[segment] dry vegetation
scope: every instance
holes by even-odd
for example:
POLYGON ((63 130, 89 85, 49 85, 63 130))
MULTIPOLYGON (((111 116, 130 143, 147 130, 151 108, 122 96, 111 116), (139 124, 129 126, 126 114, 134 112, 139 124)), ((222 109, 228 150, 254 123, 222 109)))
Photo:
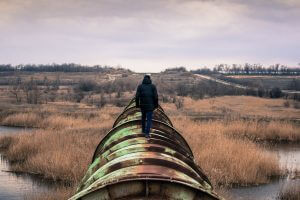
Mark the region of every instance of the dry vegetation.
POLYGON ((289 188, 282 191, 281 190, 277 199, 280 200, 299 200, 300 198, 300 187, 298 185, 294 185, 296 186, 293 186, 289 188))
POLYGON ((38 115, 34 113, 15 113, 17 114, 10 115, 5 118, 2 122, 2 124, 7 126, 22 127, 29 127, 33 128, 34 127, 38 127, 40 122, 40 119, 38 115))
MULTIPOLYGON (((106 134, 111 127, 113 122, 112 116, 117 108, 105 108, 98 111, 98 115, 91 119, 76 118, 57 115, 50 116, 39 121, 40 126, 45 129, 39 129, 35 131, 11 136, 2 137, 0 147, 7 149, 6 155, 9 160, 15 162, 13 168, 17 171, 22 171, 41 174, 47 178, 66 181, 72 183, 77 183, 83 175, 87 166, 90 162, 93 151, 103 135, 106 134)), ((11 120, 12 124, 18 124, 16 120, 20 119, 18 114, 6 117, 11 120)), ((30 117, 33 115, 28 115, 26 116, 30 117)), ((3 122, 7 122, 6 118, 3 122)))
POLYGON ((240 185, 257 184, 269 182, 271 177, 280 175, 280 171, 276 154, 268 153, 258 145, 248 140, 237 139, 228 137, 225 128, 224 124, 216 122, 201 123, 197 123, 183 116, 174 118, 173 121, 176 126, 183 134, 192 148, 192 149, 199 164, 209 176, 214 185, 229 185, 236 184, 240 185))
MULTIPOLYGON (((183 108, 177 110, 174 104, 162 104, 175 125, 183 134, 192 148, 198 163, 208 175, 215 186, 230 186, 234 184, 244 185, 266 183, 274 176, 278 176, 282 174, 279 168, 278 159, 276 155, 266 151, 257 141, 276 140, 299 141, 299 127, 287 122, 261 122, 257 120, 242 120, 235 117, 229 119, 230 115, 240 116, 255 113, 260 116, 287 117, 299 116, 299 111, 295 110, 287 111, 278 111, 285 108, 277 108, 277 112, 286 113, 286 115, 277 115, 274 105, 282 105, 280 100, 262 100, 258 98, 246 97, 222 97, 195 101, 189 98, 185 99, 183 108), (194 114, 206 114, 218 112, 220 107, 226 107, 223 120, 207 121, 193 121, 194 114), (266 101, 272 101, 268 108, 264 108, 266 101), (261 108, 265 110, 261 112, 254 112, 261 108)), ((4 137, 0 137, 0 147, 4 150, 7 157, 13 164, 13 170, 39 174, 51 180, 59 180, 69 183, 74 186, 81 180, 90 162, 96 146, 104 135, 108 132, 121 109, 113 106, 106 106, 100 109, 82 104, 61 104, 55 103, 32 109, 28 109, 23 113, 11 113, 0 122, 6 125, 16 126, 39 127, 39 129, 30 133, 24 133, 4 137)), ((65 199, 74 191, 74 187, 57 191, 57 197, 41 195, 47 199, 65 199)), ((30 199, 43 199, 40 194, 28 197, 30 199)))
POLYGON ((223 122, 215 122, 215 126, 221 124, 223 130, 226 135, 232 136, 238 138, 246 138, 251 140, 260 142, 261 141, 265 141, 273 143, 284 142, 300 142, 299 126, 293 124, 288 122, 273 121, 269 122, 260 122, 256 120, 253 121, 237 120, 236 121, 221 123, 223 122))
POLYGON ((70 188, 58 187, 60 188, 54 189, 52 193, 48 193, 44 192, 36 194, 29 194, 25 195, 24 200, 62 200, 66 199, 74 194, 75 190, 75 187, 74 189, 70 188))
POLYGON ((273 143, 280 142, 300 142, 299 125, 289 120, 300 120, 300 110, 291 108, 287 108, 282 105, 283 100, 279 99, 276 100, 245 96, 225 96, 223 97, 219 97, 200 100, 194 100, 190 98, 184 98, 184 106, 177 111, 175 105, 170 103, 164 104, 164 107, 169 116, 173 116, 184 115, 201 123, 199 130, 202 130, 204 126, 214 127, 218 127, 225 135, 236 138, 247 139, 257 142, 261 142, 264 141, 273 143))
POLYGON ((221 115, 227 117, 234 117, 238 118, 243 117, 249 117, 259 119, 263 118, 274 119, 286 119, 284 120, 293 119, 300 119, 300 110, 292 107, 288 107, 284 106, 285 99, 272 99, 262 98, 247 96, 222 96, 224 97, 209 98, 201 100, 194 100, 190 98, 184 98, 184 112, 192 112, 198 114, 205 114, 209 115, 212 114, 216 114, 221 115))
MULTIPOLYGON (((29 195, 28 199, 65 199, 73 193, 75 186, 79 183, 91 161, 94 150, 102 137, 108 132, 112 125, 116 114, 120 112, 120 109, 115 107, 105 107, 100 110, 91 118, 83 118, 53 114, 41 119, 40 117, 33 125, 31 120, 32 116, 40 116, 36 113, 24 114, 14 114, 7 117, 2 122, 11 125, 38 126, 42 128, 31 132, 26 132, 16 135, 5 136, 0 138, 0 149, 4 150, 7 159, 12 162, 12 170, 22 172, 41 175, 45 178, 56 181, 61 181, 74 186, 70 188, 56 189, 55 196, 51 195, 42 195, 38 194, 34 195, 29 195)), ((53 109, 43 109, 49 112, 53 112, 53 109)))

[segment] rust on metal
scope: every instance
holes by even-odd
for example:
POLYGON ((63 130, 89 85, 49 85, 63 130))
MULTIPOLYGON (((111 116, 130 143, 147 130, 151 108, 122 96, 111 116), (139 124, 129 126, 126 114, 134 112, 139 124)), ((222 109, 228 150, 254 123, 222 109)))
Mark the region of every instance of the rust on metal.
POLYGON ((112 128, 100 142, 95 151, 93 157, 92 162, 87 171, 78 188, 76 194, 69 200, 117 200, 128 199, 132 200, 139 199, 158 199, 181 200, 216 200, 223 199, 215 193, 209 180, 200 167, 195 163, 193 154, 187 142, 175 128, 161 106, 154 111, 152 127, 150 132, 151 138, 147 140, 141 130, 141 114, 140 109, 136 108, 134 99, 132 99, 129 104, 119 116, 114 123, 112 128))

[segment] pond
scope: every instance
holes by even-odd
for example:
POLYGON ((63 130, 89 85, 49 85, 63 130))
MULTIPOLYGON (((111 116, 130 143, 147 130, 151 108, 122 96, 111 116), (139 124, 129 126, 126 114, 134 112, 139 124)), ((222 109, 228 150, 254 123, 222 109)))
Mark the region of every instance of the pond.
MULTIPOLYGON (((51 187, 50 183, 39 178, 35 178, 32 176, 22 174, 18 174, 9 172, 10 168, 9 164, 3 157, 0 152, 0 199, 7 200, 18 200, 23 199, 27 194, 27 196, 31 194, 36 194, 49 191, 51 187)), ((15 128, 0 126, 0 135, 15 134, 25 131, 32 131, 32 129, 15 128)))
POLYGON ((284 177, 277 180, 272 181, 271 183, 257 186, 246 187, 242 187, 230 189, 230 193, 234 199, 241 200, 254 200, 252 199, 261 200, 276 200, 280 191, 284 191, 286 189, 293 186, 300 187, 300 177, 296 177, 296 171, 300 172, 300 145, 288 144, 283 145, 277 145, 270 150, 276 152, 279 157, 279 160, 281 169, 287 171, 287 177, 284 177))
POLYGON ((0 126, 0 135, 6 135, 12 133, 18 133, 26 131, 32 131, 33 129, 28 128, 14 127, 0 126))

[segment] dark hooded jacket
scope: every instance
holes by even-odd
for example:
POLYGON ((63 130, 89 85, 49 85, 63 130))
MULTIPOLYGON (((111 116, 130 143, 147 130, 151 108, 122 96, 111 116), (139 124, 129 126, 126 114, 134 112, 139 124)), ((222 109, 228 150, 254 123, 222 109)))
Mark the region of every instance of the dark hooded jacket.
POLYGON ((152 82, 150 78, 150 76, 146 75, 143 80, 142 84, 139 85, 137 89, 136 96, 136 105, 138 108, 140 107, 142 111, 152 111, 156 108, 158 107, 158 97, 157 90, 154 84, 152 84, 152 82))

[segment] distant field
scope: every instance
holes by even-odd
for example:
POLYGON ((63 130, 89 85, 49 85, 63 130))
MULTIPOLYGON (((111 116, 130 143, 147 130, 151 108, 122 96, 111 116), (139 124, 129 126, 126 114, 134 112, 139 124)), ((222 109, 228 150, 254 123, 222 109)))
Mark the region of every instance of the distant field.
POLYGON ((80 72, 82 73, 70 72, 66 73, 60 72, 37 72, 33 73, 27 72, 22 72, 18 73, 13 73, 6 75, 5 76, 0 74, 1 79, 0 82, 1 85, 5 84, 5 86, 7 82, 11 81, 17 77, 19 77, 23 80, 25 81, 29 81, 31 79, 42 81, 44 81, 46 77, 48 81, 53 81, 58 80, 64 85, 71 85, 75 83, 77 83, 81 80, 85 79, 92 80, 98 82, 113 80, 117 78, 122 76, 122 74, 106 74, 99 72, 80 72))
POLYGON ((234 79, 235 79, 241 83, 242 84, 248 85, 251 86, 260 86, 270 89, 274 87, 277 87, 283 90, 289 90, 291 86, 293 80, 297 80, 300 81, 300 76, 256 76, 258 75, 253 76, 249 75, 250 76, 242 75, 234 75, 230 76, 225 76, 234 79))
POLYGON ((184 98, 184 105, 183 109, 188 113, 193 113, 197 116, 202 115, 212 116, 215 115, 219 116, 240 118, 241 117, 250 117, 254 119, 268 118, 277 119, 300 119, 300 109, 294 109, 292 102, 288 108, 285 104, 286 100, 282 99, 272 99, 262 98, 247 96, 225 96, 221 97, 210 98, 201 100, 194 100, 190 98, 184 98))

